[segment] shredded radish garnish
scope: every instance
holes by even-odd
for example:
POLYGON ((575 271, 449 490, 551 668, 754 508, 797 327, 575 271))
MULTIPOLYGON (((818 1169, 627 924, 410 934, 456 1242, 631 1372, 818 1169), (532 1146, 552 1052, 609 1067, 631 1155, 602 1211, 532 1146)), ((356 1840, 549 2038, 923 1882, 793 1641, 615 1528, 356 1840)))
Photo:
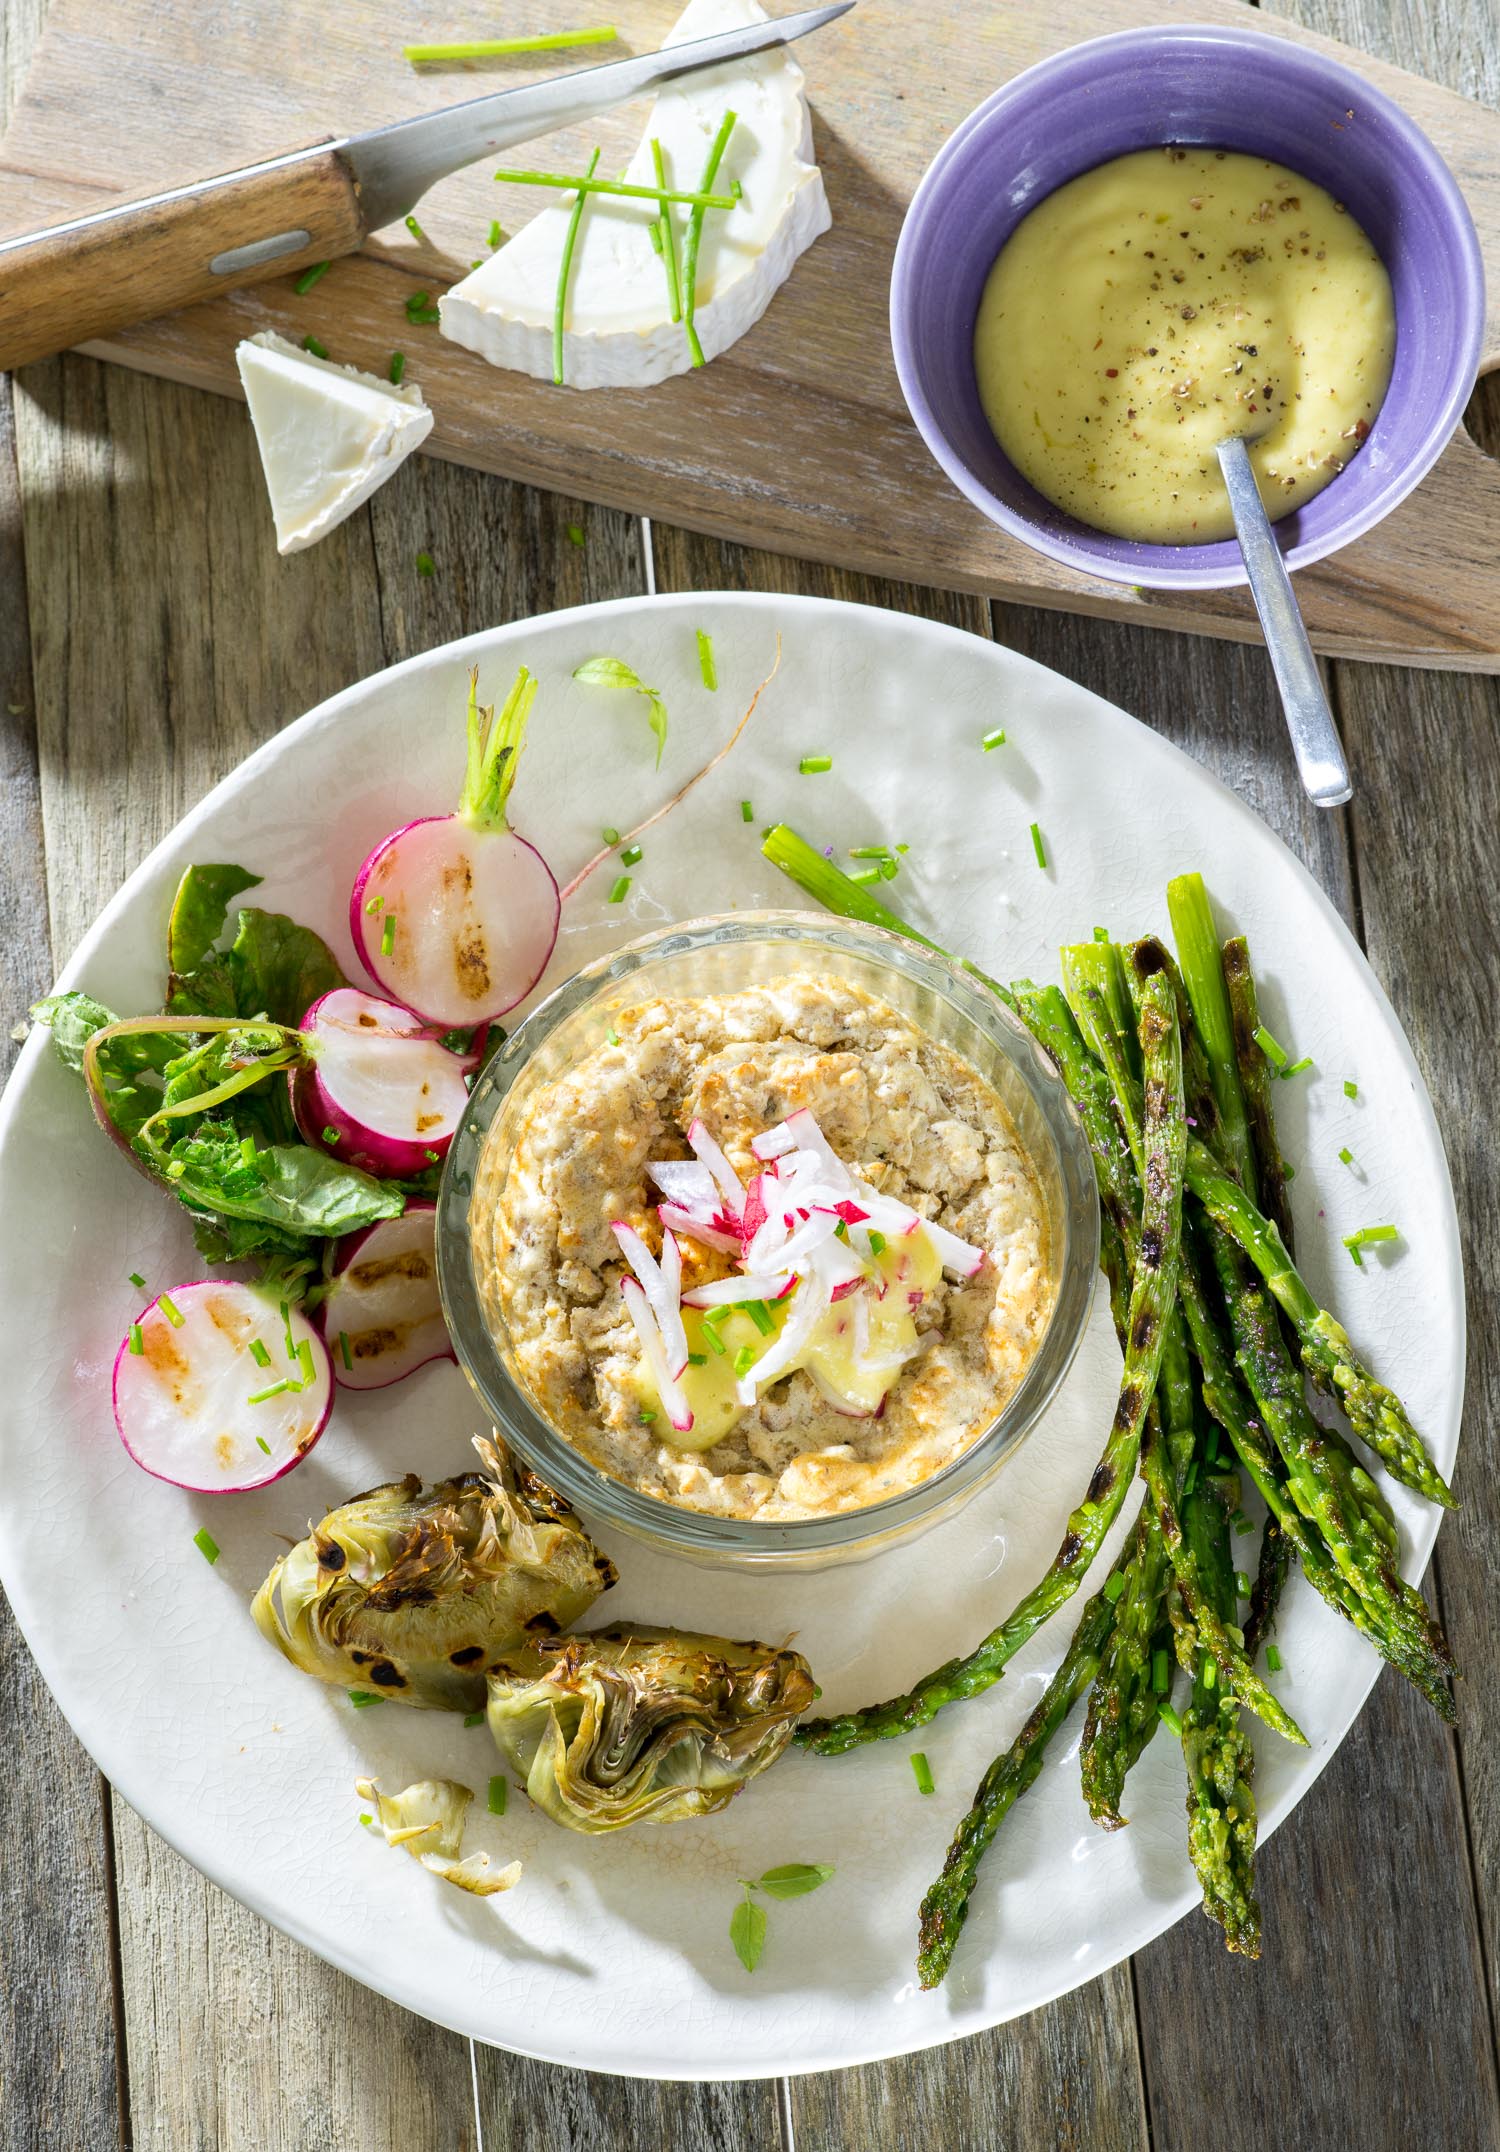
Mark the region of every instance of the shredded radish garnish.
POLYGON ((695 1155, 709 1170, 718 1186, 731 1213, 737 1219, 743 1216, 745 1196, 743 1186, 724 1152, 700 1120, 693 1120, 687 1132, 687 1140, 695 1155))
MULTIPOLYGON (((787 1302, 779 1330, 735 1382, 738 1402, 750 1409, 761 1391, 798 1366, 832 1307, 850 1299, 817 1350, 849 1351, 863 1378, 890 1378, 932 1344, 936 1332, 924 1336, 891 1351, 890 1319, 871 1314, 910 1273, 901 1243, 924 1232, 942 1268, 969 1277, 983 1265, 984 1253, 894 1198, 880 1194, 840 1159, 810 1111, 804 1108, 750 1141, 750 1150, 764 1168, 743 1185, 721 1146, 698 1118, 686 1132, 694 1159, 653 1163, 646 1168, 661 1196, 662 1258, 655 1261, 638 1233, 620 1221, 613 1228, 635 1277, 621 1282, 628 1307, 673 1426, 691 1426, 691 1411, 680 1382, 690 1362, 682 1308, 728 1309, 754 1302, 787 1302), (682 1252, 677 1235, 736 1260, 737 1273, 682 1290, 682 1252), (870 1243, 878 1234, 895 1260, 883 1267, 870 1243)), ((813 1373, 819 1392, 844 1411, 851 1408, 826 1375, 813 1373)), ((921 1307, 927 1294, 911 1287, 898 1302, 903 1309, 921 1307)))
POLYGON ((680 1307, 681 1254, 670 1234, 665 1235, 663 1262, 658 1264, 638 1234, 624 1221, 614 1221, 612 1228, 625 1256, 644 1292, 658 1327, 668 1373, 675 1383, 687 1367, 689 1350, 680 1307), (669 1267, 674 1273, 669 1282, 669 1267))
POLYGON ((791 1274, 763 1274, 749 1273, 694 1286, 683 1297, 685 1305, 704 1307, 738 1304, 758 1300, 774 1301, 780 1299, 797 1282, 791 1274))
POLYGON ((636 1332, 663 1406, 675 1431, 688 1433, 695 1423, 685 1395, 669 1370, 661 1334, 645 1292, 636 1279, 627 1277, 621 1280, 622 1296, 636 1332))

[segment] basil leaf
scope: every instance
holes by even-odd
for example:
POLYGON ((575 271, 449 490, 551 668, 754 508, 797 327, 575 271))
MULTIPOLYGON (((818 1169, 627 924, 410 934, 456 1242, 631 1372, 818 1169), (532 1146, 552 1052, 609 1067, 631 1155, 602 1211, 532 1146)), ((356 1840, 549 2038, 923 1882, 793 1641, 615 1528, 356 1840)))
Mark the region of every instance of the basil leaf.
POLYGON ((736 1906, 730 1920, 729 1932, 732 1945, 746 1971, 754 1972, 764 1949, 767 1927, 766 1913, 747 1894, 736 1906))
POLYGON ((835 1871, 832 1865, 812 1864, 788 1864, 765 1872, 759 1879, 758 1887, 774 1898, 787 1899, 806 1894, 818 1888, 832 1877, 835 1871))
POLYGON ((234 897, 259 884, 261 877, 233 864, 190 865, 183 875, 174 898, 168 929, 169 994, 175 991, 179 978, 196 970, 216 945, 226 924, 229 903, 234 897))

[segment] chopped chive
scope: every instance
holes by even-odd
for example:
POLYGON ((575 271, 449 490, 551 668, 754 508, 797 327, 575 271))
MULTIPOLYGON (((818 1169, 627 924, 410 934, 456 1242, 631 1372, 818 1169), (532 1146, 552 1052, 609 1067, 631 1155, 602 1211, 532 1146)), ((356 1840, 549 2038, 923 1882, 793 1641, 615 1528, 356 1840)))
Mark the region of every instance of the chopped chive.
POLYGON ((1212 1691, 1217 1687, 1217 1668, 1213 1659, 1205 1657, 1201 1669, 1201 1681, 1205 1690, 1212 1691))
POLYGON ((466 1728, 471 1729, 485 1723, 486 1719, 486 1711, 480 1710, 466 1714, 463 1723, 466 1728))
POLYGON ((397 350, 392 352, 388 369, 388 378, 392 385, 400 386, 403 381, 406 361, 404 352, 397 350))
POLYGON ((1108 944, 1111 938, 1109 930, 1101 926, 1096 926, 1093 930, 1093 938, 1096 943, 1108 944))
POLYGON ((142 1356, 144 1352, 143 1331, 140 1322, 133 1322, 129 1327, 129 1350, 132 1355, 142 1356))
POLYGON ((1171 1684, 1168 1652, 1163 1648, 1158 1648, 1153 1652, 1152 1667, 1152 1682, 1153 1692, 1160 1697, 1169 1694, 1171 1684))
POLYGON ((620 833, 617 828, 607 826, 601 831, 603 842, 608 846, 612 847, 618 844, 620 840, 620 833))
POLYGON ((328 348, 315 335, 308 333, 302 340, 302 349, 318 359, 327 360, 330 356, 328 348))
POLYGON ((508 1794, 508 1781, 500 1775, 490 1777, 488 1789, 488 1812, 494 1815, 501 1816, 506 1813, 508 1794))
POLYGON ((613 1046, 619 1046, 621 1043, 620 1035, 612 1025, 606 1034, 607 1043, 613 1046))
POLYGON ((361 1812, 358 1817, 359 1824, 368 1827, 373 1821, 373 1815, 369 1812, 361 1812))
POLYGON ((419 576, 430 578, 435 575, 435 563, 431 554, 425 550, 418 552, 415 558, 415 567, 419 576))
POLYGON ((394 915, 387 914, 381 934, 380 950, 382 955, 388 957, 393 954, 394 948, 396 925, 394 915))
POLYGON ((384 1703, 385 1698, 378 1694, 364 1690, 352 1689, 347 1692, 351 1704, 357 1710, 384 1703))
POLYGON ((193 1536, 193 1543, 210 1564, 217 1563, 221 1550, 206 1527, 198 1530, 193 1536))
POLYGON ((854 870, 849 877, 850 881, 857 885, 864 885, 876 882, 882 879, 880 868, 876 866, 871 866, 854 870))
POLYGON ((581 526, 576 523, 569 523, 566 527, 565 535, 570 544, 579 549, 584 548, 586 543, 585 535, 581 526))
POLYGON ((144 1277, 136 1272, 130 1272, 128 1276, 128 1282, 134 1287, 138 1289, 144 1288, 146 1282, 144 1277))
POLYGON ((753 803, 748 799, 742 799, 740 806, 742 822, 746 824, 752 823, 754 819, 753 803))
POLYGON ((730 1317, 734 1311, 732 1305, 724 1304, 707 1310, 703 1318, 703 1328, 708 1331, 717 1331, 730 1317))
POLYGON ((299 1387, 292 1381, 284 1377, 268 1387, 250 1395, 245 1402, 252 1405, 257 1405, 299 1387))
POLYGON ((853 859, 878 861, 889 856, 889 848, 881 844, 850 848, 848 856, 853 859))
POLYGON ((607 901, 611 904, 618 904, 623 902, 631 886, 631 876, 622 874, 615 882, 609 894, 607 901))
POLYGON ((340 1140, 340 1132, 330 1125, 325 1125, 322 1131, 322 1140, 329 1146, 336 1146, 340 1140))
POLYGON ((406 228, 409 232, 419 243, 428 244, 428 237, 414 214, 407 214, 403 220, 406 228))
POLYGON ((1286 1051, 1266 1028, 1262 1025, 1257 1027, 1253 1034, 1254 1039, 1267 1059, 1280 1071, 1285 1071, 1288 1059, 1286 1051))
POLYGON ((924 1752, 916 1751, 911 1754, 910 1761, 919 1793, 925 1796, 935 1792, 935 1783, 928 1759, 924 1752))
POLYGON ((279 1312, 283 1325, 283 1343, 285 1356, 289 1362, 295 1360, 295 1347, 291 1325, 289 1304, 285 1299, 279 1302, 279 1312))
POLYGON ((1047 865, 1047 858, 1043 836, 1038 823, 1033 822, 1030 827, 1030 834, 1038 867, 1045 870, 1047 865))
POLYGON ((384 909, 385 899, 383 895, 375 895, 367 900, 364 907, 365 915, 377 915, 384 909))
POLYGON ((1353 1152, 1347 1147, 1341 1147, 1337 1154, 1339 1161, 1347 1166, 1352 1166, 1354 1162, 1353 1152))
POLYGON ((725 1356, 727 1348, 716 1327, 710 1327, 706 1322, 703 1328, 704 1341, 716 1356, 725 1356))
POLYGON ((745 1345, 738 1349, 734 1355, 733 1364, 734 1371, 737 1377, 743 1379, 754 1365, 757 1353, 753 1346, 745 1345))
POLYGON ((297 1352, 297 1359, 303 1388, 309 1387, 313 1384, 315 1377, 311 1343, 306 1337, 299 1341, 297 1352))
POLYGON ((1285 1181, 1290 1182, 1296 1178, 1296 1167, 1288 1162, 1283 1164, 1283 1174, 1285 1181))
POLYGON ((717 691, 717 673, 711 634, 699 629, 696 636, 701 677, 706 690, 717 691))
POLYGON ((1163 1700, 1158 1705, 1158 1716, 1171 1733, 1180 1738, 1182 1733, 1182 1723, 1178 1714, 1168 1701, 1163 1700))
POLYGON ((299 275, 295 282, 294 289, 299 296, 308 293, 332 265, 328 259, 310 266, 299 275))
POLYGON ((766 1303, 762 1300, 751 1300, 741 1304, 743 1310, 750 1318, 761 1335, 766 1336, 771 1335, 775 1327, 774 1320, 766 1303))
POLYGON ((872 1256, 877 1257, 883 1252, 887 1244, 886 1237, 883 1233, 876 1229, 871 1228, 868 1233, 868 1240, 872 1256))
POLYGON ((847 1242, 849 1238, 849 1229, 846 1221, 840 1218, 835 1225, 834 1232, 835 1236, 847 1242))
POLYGON ((349 1337, 346 1330, 340 1330, 338 1337, 339 1348, 344 1367, 348 1371, 352 1371, 352 1357, 349 1337))
POLYGON ((488 242, 491 252, 495 251, 504 243, 505 235, 498 219, 493 219, 489 227, 488 242))
POLYGON ((688 1356, 688 1364, 692 1366, 702 1366, 707 1365, 707 1354, 690 1352, 688 1356))
POLYGON ((438 44, 419 44, 402 47, 403 56, 413 67, 563 49, 615 41, 618 33, 611 24, 592 27, 545 33, 517 38, 438 44))
POLYGON ((431 325, 439 323, 441 318, 439 306, 430 305, 412 313, 409 318, 414 325, 431 325))
POLYGON ((261 1435, 257 1435, 255 1439, 258 1447, 268 1456, 271 1454, 270 1446, 261 1435))
POLYGON ((425 290, 420 290, 409 294, 404 302, 406 311, 410 314, 426 307, 431 304, 431 295, 425 290))
POLYGON ((641 847, 637 844, 632 844, 620 854, 621 866, 631 867, 638 863, 643 856, 641 847))
POLYGON ((157 1305, 170 1324, 175 1328, 182 1328, 185 1319, 167 1292, 158 1296, 157 1305))
MULTIPOLYGON (((695 323, 697 268, 705 212, 703 207, 695 205, 690 212, 681 266, 682 311, 685 330, 693 368, 704 366, 705 358, 695 323)), ((727 109, 708 153, 700 184, 701 195, 708 196, 736 123, 736 113, 727 109)))
POLYGON ((1343 1083, 1344 1095, 1351 1100, 1357 1098, 1359 1088, 1357 1082, 1351 1079, 1345 1079, 1343 1083))
POLYGON ((166 1169, 167 1177, 173 1180, 181 1179, 186 1171, 185 1162, 179 1160, 170 1162, 166 1169))
POLYGON ((1267 1646, 1266 1655, 1266 1662, 1268 1669, 1272 1672, 1280 1672, 1283 1668, 1283 1662, 1278 1647, 1273 1643, 1267 1646))
POLYGON ((252 1337, 248 1349, 257 1366, 264 1368, 271 1364, 271 1356, 263 1340, 258 1337, 252 1337))
POLYGON ((1101 1590, 1106 1601, 1112 1604, 1118 1601, 1125 1587, 1125 1577, 1123 1571, 1117 1569, 1110 1574, 1101 1590))
POLYGON ((829 772, 832 767, 832 758, 826 755, 814 755, 801 758, 799 765, 799 774, 820 774, 829 772))
POLYGON ((1254 1530, 1254 1525, 1252 1520, 1242 1512, 1236 1515, 1233 1526, 1236 1535, 1248 1534, 1254 1530))
POLYGON ((1002 728, 997 728, 983 735, 981 742, 982 750, 988 752, 1001 745, 1006 744, 1006 731, 1002 728))
POLYGON ((1313 1057, 1305 1056, 1283 1068, 1280 1073, 1283 1079, 1289 1079, 1314 1066, 1313 1057))
POLYGON ((654 1422, 657 1416, 657 1409, 642 1405, 639 1409, 639 1418, 642 1424, 648 1425, 654 1422))
MULTIPOLYGON (((588 195, 586 190, 580 186, 575 195, 571 215, 561 254, 554 312, 553 355, 553 377, 555 385, 562 385, 564 378, 564 343, 568 294, 577 237, 588 195)), ((588 176, 592 177, 597 169, 602 150, 595 147, 588 169, 588 176)))
POLYGON ((1246 1572, 1236 1572, 1235 1579, 1237 1593, 1240 1598, 1248 1598, 1251 1593, 1251 1580, 1246 1572))
MULTIPOLYGON (((682 319, 682 293, 676 236, 670 203, 663 199, 660 203, 660 214, 653 227, 653 242, 662 258, 667 285, 670 318, 674 324, 682 319)), ((657 187, 665 192, 667 188, 664 154, 659 140, 652 138, 653 165, 657 187)))
POLYGON ((1367 1246, 1395 1242, 1399 1237, 1399 1229, 1393 1224, 1360 1228, 1356 1233, 1343 1237, 1343 1244, 1349 1251, 1357 1266, 1362 1267, 1361 1250, 1367 1246))

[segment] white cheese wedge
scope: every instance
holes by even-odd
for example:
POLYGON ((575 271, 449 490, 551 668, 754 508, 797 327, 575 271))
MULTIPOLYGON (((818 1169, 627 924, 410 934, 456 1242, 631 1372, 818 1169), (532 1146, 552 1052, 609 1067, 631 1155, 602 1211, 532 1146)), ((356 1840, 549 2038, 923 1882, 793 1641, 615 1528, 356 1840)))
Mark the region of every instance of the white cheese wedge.
POLYGON ((236 358, 258 444, 276 528, 278 551, 284 555, 313 545, 369 498, 426 437, 434 419, 415 385, 396 386, 360 370, 319 358, 270 331, 239 343, 236 358))
MULTIPOLYGON (((799 256, 832 221, 813 150, 803 71, 785 47, 698 73, 661 89, 625 178, 654 185, 653 137, 661 143, 668 187, 697 192, 707 156, 727 110, 738 116, 712 191, 727 195, 738 181, 743 197, 733 210, 705 213, 696 282, 695 325, 706 360, 726 350, 758 320, 799 256)), ((688 369, 692 362, 683 325, 672 321, 665 266, 650 240, 655 204, 594 194, 583 210, 570 278, 564 342, 564 381, 574 388, 649 386, 688 369)), ((552 380, 554 322, 560 265, 574 198, 563 194, 439 301, 442 333, 496 364, 552 380)), ((692 0, 665 42, 674 45, 768 19, 758 0, 692 0)), ((671 210, 680 260, 690 211, 679 205, 671 210)))

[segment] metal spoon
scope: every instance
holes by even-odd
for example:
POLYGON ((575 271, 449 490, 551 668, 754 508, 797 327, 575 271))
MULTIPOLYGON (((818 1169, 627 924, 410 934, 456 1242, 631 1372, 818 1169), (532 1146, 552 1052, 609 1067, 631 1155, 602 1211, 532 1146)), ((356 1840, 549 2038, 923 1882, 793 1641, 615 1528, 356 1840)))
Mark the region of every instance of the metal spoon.
POLYGON ((1249 582, 1279 690, 1301 781, 1309 798, 1321 808, 1347 803, 1353 790, 1345 758, 1286 566, 1256 484, 1246 437, 1233 434, 1216 445, 1249 582))

